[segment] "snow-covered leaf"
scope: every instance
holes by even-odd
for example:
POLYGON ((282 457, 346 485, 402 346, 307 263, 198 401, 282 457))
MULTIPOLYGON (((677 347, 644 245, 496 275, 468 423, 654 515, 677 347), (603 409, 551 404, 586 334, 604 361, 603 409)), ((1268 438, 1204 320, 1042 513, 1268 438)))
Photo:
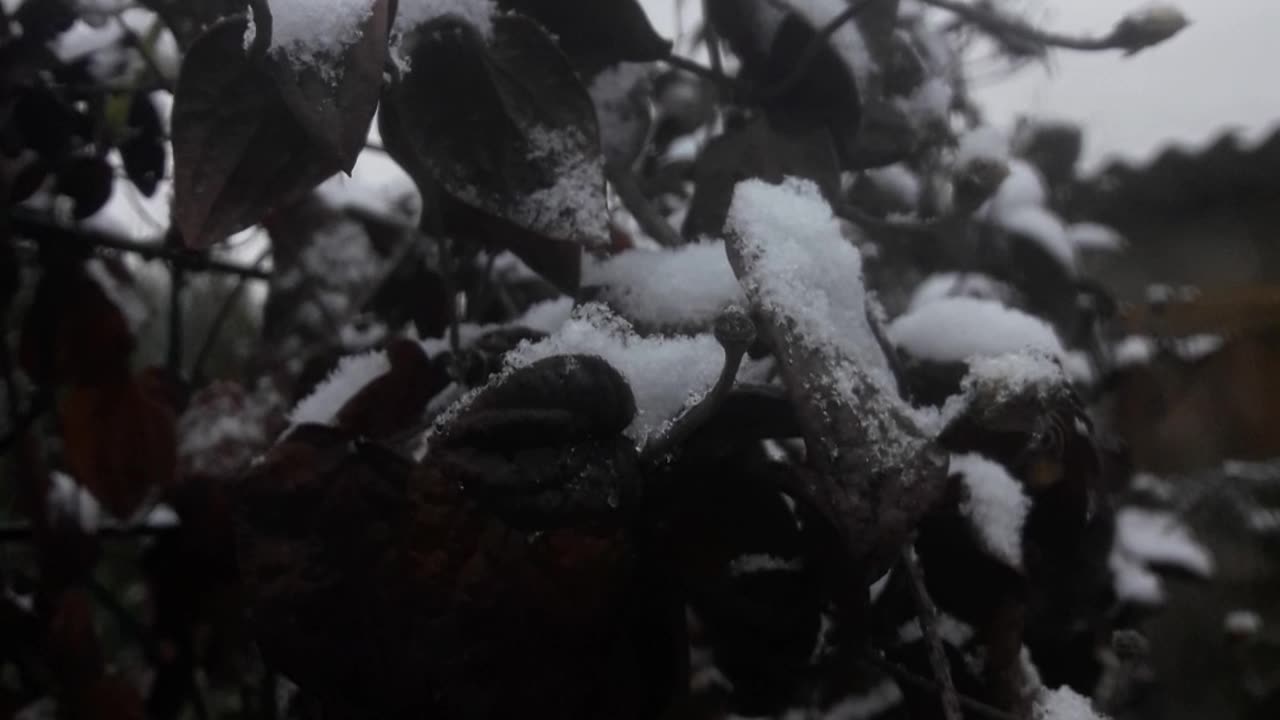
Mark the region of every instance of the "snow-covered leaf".
POLYGON ((915 418, 899 397, 895 381, 870 321, 859 252, 843 237, 840 225, 814 183, 790 178, 779 185, 751 179, 738 184, 729 214, 727 248, 730 260, 776 352, 813 461, 824 474, 824 497, 810 499, 838 520, 846 551, 857 561, 882 571, 945 482, 944 462, 931 448, 915 418))
POLYGON ((942 362, 960 362, 975 356, 994 356, 1030 350, 1042 352, 1054 357, 1062 357, 1064 350, 1061 341, 1049 325, 1036 317, 993 301, 966 297, 950 297, 917 307, 894 320, 887 329, 888 336, 895 345, 916 358, 942 362))
POLYGON ((585 284, 599 287, 600 297, 629 319, 646 327, 670 328, 709 327, 719 313, 729 305, 745 303, 745 299, 726 257, 723 241, 707 241, 659 251, 632 250, 587 266, 585 284))

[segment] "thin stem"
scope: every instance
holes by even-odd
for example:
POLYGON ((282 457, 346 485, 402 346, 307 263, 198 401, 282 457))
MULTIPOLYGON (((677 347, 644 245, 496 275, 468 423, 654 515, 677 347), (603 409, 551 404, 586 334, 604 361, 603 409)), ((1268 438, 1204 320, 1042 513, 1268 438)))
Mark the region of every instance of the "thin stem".
POLYGON ((712 21, 708 6, 711 0, 703 0, 703 36, 708 50, 712 71, 723 75, 723 61, 721 54, 719 35, 712 21))
POLYGON ((749 91, 735 78, 705 66, 695 61, 673 53, 669 54, 661 59, 669 65, 676 68, 707 79, 724 89, 733 97, 738 97, 747 95, 749 91))
POLYGON ((919 620, 928 649, 929 658, 935 677, 938 681, 945 720, 962 720, 961 704, 951 676, 949 663, 940 637, 937 630, 938 612, 926 588, 923 572, 913 547, 909 546, 902 553, 902 563, 906 570, 909 583, 919 614, 919 620))
MULTIPOLYGON (((136 47, 144 62, 159 83, 167 90, 174 91, 173 82, 166 76, 153 52, 153 47, 133 30, 124 20, 121 13, 116 13, 113 18, 131 44, 136 47)), ((160 23, 159 17, 153 22, 160 23)))
MULTIPOLYGON (((215 342, 237 301, 247 284, 249 277, 241 276, 225 299, 211 322, 201 346, 198 351, 191 370, 192 381, 197 387, 203 383, 204 367, 210 356, 215 342)), ((258 268, 270 254, 270 249, 266 248, 261 252, 252 265, 253 268, 258 268)))
POLYGON ((611 163, 606 165, 606 175, 627 210, 634 216, 644 232, 666 247, 676 247, 683 244, 683 240, 679 234, 656 209, 640 188, 633 173, 628 169, 618 167, 611 163))
POLYGON ((1126 47, 1115 43, 1111 35, 1100 38, 1085 38, 1063 35, 1039 29, 1019 20, 1008 17, 983 7, 954 0, 922 0, 925 4, 949 11, 990 33, 997 34, 1009 34, 1041 45, 1087 51, 1126 49, 1126 47))
POLYGON ((245 276, 261 279, 270 279, 270 272, 217 259, 201 253, 167 245, 162 239, 140 241, 123 238, 99 231, 63 225, 26 209, 14 208, 9 210, 9 218, 14 235, 40 245, 71 247, 104 248, 133 253, 146 259, 157 259, 181 263, 186 270, 245 276))

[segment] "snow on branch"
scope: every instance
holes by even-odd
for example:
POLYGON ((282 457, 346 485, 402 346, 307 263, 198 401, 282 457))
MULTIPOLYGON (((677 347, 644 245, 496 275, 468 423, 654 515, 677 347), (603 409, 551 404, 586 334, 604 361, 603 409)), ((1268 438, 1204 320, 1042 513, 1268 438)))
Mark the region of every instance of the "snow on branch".
POLYGON ((860 254, 842 235, 837 220, 814 183, 791 178, 779 185, 751 179, 738 184, 729 213, 727 249, 730 262, 778 356, 791 400, 799 416, 813 463, 833 485, 823 498, 842 521, 847 548, 854 558, 875 567, 892 561, 922 512, 945 482, 945 458, 931 451, 930 441, 901 397, 869 318, 860 254))

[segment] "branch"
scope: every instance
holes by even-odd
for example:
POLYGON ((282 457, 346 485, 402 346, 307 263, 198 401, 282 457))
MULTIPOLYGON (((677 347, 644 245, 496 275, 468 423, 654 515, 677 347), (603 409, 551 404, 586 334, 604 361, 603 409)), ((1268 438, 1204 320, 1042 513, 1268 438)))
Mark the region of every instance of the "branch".
POLYGON ((673 67, 707 79, 728 92, 731 97, 741 97, 749 94, 749 90, 736 78, 717 71, 688 58, 670 52, 661 60, 673 67))
MULTIPOLYGON (((897 681, 928 692, 943 693, 943 688, 932 680, 922 677, 883 658, 869 654, 861 660, 862 664, 892 677, 897 681)), ((964 708, 975 714, 994 720, 1022 720, 1018 716, 957 692, 958 703, 964 708)))
POLYGON ((937 630, 938 612, 925 586, 924 576, 913 547, 909 546, 903 551, 902 561, 919 614, 919 620, 928 650, 929 659, 935 676, 941 689, 941 699, 946 720, 962 720, 960 701, 951 676, 949 663, 940 637, 937 630))
POLYGON ((1187 24, 1180 12, 1170 9, 1171 15, 1154 20, 1135 15, 1124 19, 1106 36, 1098 38, 1069 36, 1040 29, 1020 20, 1003 15, 991 9, 974 4, 952 0, 922 0, 925 4, 946 10, 992 34, 1013 36, 1046 47, 1056 47, 1084 51, 1124 50, 1131 54, 1146 47, 1159 43, 1175 34, 1187 24))
POLYGON ((162 238, 142 241, 123 238, 103 232, 79 227, 67 226, 25 209, 15 208, 8 210, 13 234, 42 246, 59 247, 104 248, 133 253, 143 258, 164 260, 194 271, 235 275, 265 280, 271 277, 270 272, 217 259, 199 252, 167 246, 162 238))

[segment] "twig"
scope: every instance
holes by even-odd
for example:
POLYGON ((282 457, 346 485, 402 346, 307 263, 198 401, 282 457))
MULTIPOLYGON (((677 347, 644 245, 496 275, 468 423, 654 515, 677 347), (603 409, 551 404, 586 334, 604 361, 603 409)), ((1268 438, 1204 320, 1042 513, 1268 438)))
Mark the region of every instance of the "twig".
POLYGON ((711 0, 703 0, 702 6, 703 22, 703 37, 708 50, 712 71, 723 75, 723 62, 719 42, 719 35, 712 21, 708 6, 711 0))
MULTIPOLYGON (((943 691, 942 687, 933 681, 915 674, 889 661, 869 653, 860 661, 863 665, 892 677, 897 681, 928 692, 939 693, 943 691)), ((1015 715, 1006 711, 965 695, 957 693, 958 701, 961 706, 972 713, 996 720, 1022 720, 1015 715)))
POLYGON ((924 575, 913 547, 909 546, 902 553, 902 563, 906 569, 910 587, 919 613, 919 620, 928 649, 930 663, 939 685, 944 715, 947 720, 962 720, 961 704, 951 676, 949 663, 940 637, 937 630, 938 612, 925 586, 924 575))
POLYGON ((662 58, 663 62, 673 67, 707 79, 724 89, 733 97, 742 97, 747 95, 750 91, 734 77, 724 74, 690 59, 670 52, 668 55, 662 58))
POLYGON ((261 279, 270 279, 270 272, 217 259, 201 253, 168 246, 160 239, 137 241, 86 228, 70 227, 51 220, 29 210, 14 208, 9 210, 9 218, 14 235, 40 245, 92 248, 104 248, 133 253, 147 259, 156 259, 179 263, 187 270, 244 276, 261 279))
POLYGON ((1059 47, 1085 51, 1096 51, 1128 48, 1115 42, 1112 35, 1100 38, 1085 38, 1069 36, 1042 30, 1021 21, 1007 17, 973 4, 951 0, 921 0, 925 3, 951 12, 993 34, 1012 34, 1022 39, 1045 46, 1059 47))
POLYGON ((683 240, 678 232, 661 215, 641 190, 633 173, 628 169, 618 167, 611 163, 606 165, 606 175, 624 205, 636 219, 643 231, 662 245, 668 247, 677 247, 683 244, 683 240))

